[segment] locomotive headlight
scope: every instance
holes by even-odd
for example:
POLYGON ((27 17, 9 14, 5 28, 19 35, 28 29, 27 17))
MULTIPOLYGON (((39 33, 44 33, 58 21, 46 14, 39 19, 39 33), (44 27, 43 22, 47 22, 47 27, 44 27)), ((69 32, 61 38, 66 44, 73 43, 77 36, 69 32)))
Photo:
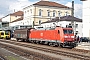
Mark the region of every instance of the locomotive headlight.
POLYGON ((68 38, 68 36, 64 36, 64 38, 68 38))
POLYGON ((71 38, 74 38, 74 36, 71 36, 71 38))

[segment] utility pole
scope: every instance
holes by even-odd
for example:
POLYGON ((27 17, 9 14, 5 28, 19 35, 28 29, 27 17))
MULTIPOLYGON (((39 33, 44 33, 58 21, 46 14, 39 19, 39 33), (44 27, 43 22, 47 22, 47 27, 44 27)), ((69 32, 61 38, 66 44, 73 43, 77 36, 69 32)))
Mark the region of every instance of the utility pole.
MULTIPOLYGON (((74 16, 74 1, 72 1, 72 11, 71 14, 73 18, 74 16)), ((74 31, 75 34, 75 29, 74 20, 71 20, 71 24, 74 31)))
POLYGON ((72 1, 72 15, 74 18, 74 1, 72 1))

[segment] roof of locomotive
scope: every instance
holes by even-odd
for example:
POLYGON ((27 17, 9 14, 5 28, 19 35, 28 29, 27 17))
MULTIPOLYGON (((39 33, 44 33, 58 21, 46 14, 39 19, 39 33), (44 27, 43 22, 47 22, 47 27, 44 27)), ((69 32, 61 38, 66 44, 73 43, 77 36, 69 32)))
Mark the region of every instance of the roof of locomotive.
POLYGON ((55 28, 60 27, 64 29, 74 29, 72 28, 65 27, 57 26, 55 27, 49 27, 45 28, 41 27, 35 29, 38 30, 55 30, 55 28))
POLYGON ((54 30, 56 28, 54 27, 50 27, 44 28, 40 27, 42 28, 38 27, 40 28, 36 28, 36 30, 54 30))
POLYGON ((1 32, 6 32, 4 31, 0 31, 1 32))
POLYGON ((33 28, 25 28, 21 29, 15 29, 18 30, 26 30, 35 29, 33 28))

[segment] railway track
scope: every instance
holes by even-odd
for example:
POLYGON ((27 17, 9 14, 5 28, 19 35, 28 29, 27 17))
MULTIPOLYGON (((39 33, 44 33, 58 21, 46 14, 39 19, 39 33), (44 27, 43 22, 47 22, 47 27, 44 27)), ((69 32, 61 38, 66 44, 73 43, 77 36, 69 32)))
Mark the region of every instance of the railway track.
POLYGON ((87 53, 90 51, 84 50, 79 51, 81 50, 79 49, 66 49, 66 52, 65 50, 61 48, 62 50, 61 51, 59 50, 52 49, 40 47, 31 45, 23 44, 19 42, 11 41, 0 40, 0 41, 8 43, 17 45, 30 48, 43 51, 46 52, 52 53, 60 55, 67 56, 71 58, 71 57, 76 58, 82 60, 90 60, 90 56, 88 55, 81 54, 80 52, 87 53), (71 52, 68 52, 68 50, 71 50, 71 52), (76 52, 77 50, 77 54, 76 52))
POLYGON ((2 57, 0 57, 0 60, 6 60, 2 57))
POLYGON ((61 60, 63 59, 53 57, 43 54, 38 53, 33 51, 30 51, 26 49, 23 49, 26 47, 23 47, 19 46, 21 47, 12 46, 13 44, 10 45, 6 43, 2 44, 4 43, 0 43, 0 47, 4 48, 15 53, 15 54, 19 54, 17 55, 27 58, 26 60, 61 60))
MULTIPOLYGON (((36 46, 40 47, 38 48, 42 47, 43 48, 42 46, 47 46, 45 48, 49 47, 51 50, 52 47, 50 46, 38 44, 33 44, 31 43, 27 44, 27 42, 18 42, 14 40, 9 40, 11 41, 5 40, 7 41, 4 40, 0 40, 4 42, 8 42, 12 44, 17 44, 24 45, 22 44, 26 45, 33 46, 33 48, 36 46), (17 43, 14 43, 15 42, 17 43)), ((73 49, 64 48, 60 48, 60 50, 68 51, 72 52, 70 51, 75 52, 81 53, 80 52, 83 54, 83 53, 87 53, 90 52, 89 50, 85 50, 73 48, 73 49)), ((58 47, 54 47, 56 49, 58 47)))

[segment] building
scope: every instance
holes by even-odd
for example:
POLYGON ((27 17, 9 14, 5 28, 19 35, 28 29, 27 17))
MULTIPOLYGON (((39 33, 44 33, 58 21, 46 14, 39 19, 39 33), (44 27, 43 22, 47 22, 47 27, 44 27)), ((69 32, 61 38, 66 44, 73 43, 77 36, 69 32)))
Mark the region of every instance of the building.
POLYGON ((33 27, 29 25, 25 25, 23 18, 22 16, 21 18, 19 18, 11 22, 10 23, 10 29, 15 30, 15 29, 28 28, 33 27))
POLYGON ((33 25, 39 25, 43 22, 47 21, 53 18, 58 17, 64 16, 71 15, 71 11, 72 9, 71 8, 61 4, 55 2, 47 1, 42 1, 44 0, 37 2, 31 5, 24 8, 23 7, 24 15, 24 22, 27 22, 24 24, 33 25))
POLYGON ((20 25, 24 25, 23 20, 22 22, 23 18, 22 16, 21 18, 19 18, 11 22, 10 21, 10 26, 15 26, 20 25))
POLYGON ((89 14, 90 8, 90 0, 81 0, 83 3, 83 37, 90 37, 90 26, 89 28, 90 24, 90 12, 89 14))
MULTIPOLYGON (((72 16, 64 16, 59 19, 59 17, 57 17, 51 20, 41 23, 41 26, 37 26, 40 27, 49 28, 47 27, 51 28, 56 26, 67 27, 71 27, 72 29, 71 22, 73 19, 75 26, 74 24, 75 27, 74 32, 80 34, 78 35, 82 36, 82 28, 83 30, 82 25, 82 19, 77 18, 72 16)), ((35 28, 37 28, 36 26, 35 28)))
POLYGON ((2 16, 2 20, 3 24, 2 22, 2 28, 9 28, 7 27, 12 26, 11 23, 11 22, 15 21, 15 20, 20 18, 23 17, 23 12, 21 11, 17 11, 17 12, 9 14, 3 17, 2 16))
POLYGON ((11 22, 10 23, 10 29, 14 30, 20 28, 20 27, 18 26, 23 25, 23 17, 22 17, 20 18, 19 18, 11 22))

